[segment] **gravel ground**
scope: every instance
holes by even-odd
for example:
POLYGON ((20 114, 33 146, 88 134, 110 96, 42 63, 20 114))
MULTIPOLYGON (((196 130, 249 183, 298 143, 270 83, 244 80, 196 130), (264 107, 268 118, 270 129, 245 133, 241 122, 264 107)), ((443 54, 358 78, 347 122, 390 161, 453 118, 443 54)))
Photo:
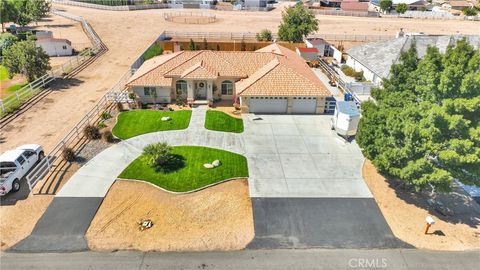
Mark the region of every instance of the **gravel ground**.
POLYGON ((104 251, 132 249, 146 251, 199 251, 222 250, 237 250, 242 249, 253 239, 254 233, 252 207, 248 191, 248 180, 233 180, 191 194, 177 195, 163 191, 147 183, 140 181, 117 180, 110 189, 89 228, 86 235, 89 246, 92 250, 104 251), (154 227, 140 232, 137 223, 142 219, 151 219, 154 227))

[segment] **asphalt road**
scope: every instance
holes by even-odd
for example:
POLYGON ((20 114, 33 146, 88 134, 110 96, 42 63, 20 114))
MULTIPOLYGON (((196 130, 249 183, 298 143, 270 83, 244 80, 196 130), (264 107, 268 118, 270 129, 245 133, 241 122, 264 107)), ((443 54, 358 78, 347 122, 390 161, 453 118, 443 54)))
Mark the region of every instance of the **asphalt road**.
POLYGON ((247 247, 253 249, 304 248, 407 248, 411 246, 397 239, 387 224, 373 198, 252 198, 255 232, 255 238, 247 247))
POLYGON ((110 270, 137 269, 141 270, 154 269, 207 269, 237 269, 241 270, 254 269, 270 270, 289 269, 389 269, 420 269, 424 270, 435 269, 462 270, 477 269, 480 262, 480 252, 433 252, 417 250, 402 250, 398 249, 390 250, 340 250, 330 249, 325 250, 249 250, 232 252, 186 253, 150 253, 130 252, 94 253, 96 252, 35 254, 17 253, 1 253, 0 258, 0 268, 17 270, 26 269, 58 270, 95 269, 110 270))

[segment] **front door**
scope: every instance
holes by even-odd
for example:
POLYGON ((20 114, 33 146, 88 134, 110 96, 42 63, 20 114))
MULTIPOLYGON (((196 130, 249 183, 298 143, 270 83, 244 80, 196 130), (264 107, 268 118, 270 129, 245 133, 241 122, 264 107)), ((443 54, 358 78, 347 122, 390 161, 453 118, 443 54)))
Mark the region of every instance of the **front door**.
POLYGON ((197 90, 196 99, 206 99, 207 95, 207 83, 203 81, 199 82, 197 82, 197 90))

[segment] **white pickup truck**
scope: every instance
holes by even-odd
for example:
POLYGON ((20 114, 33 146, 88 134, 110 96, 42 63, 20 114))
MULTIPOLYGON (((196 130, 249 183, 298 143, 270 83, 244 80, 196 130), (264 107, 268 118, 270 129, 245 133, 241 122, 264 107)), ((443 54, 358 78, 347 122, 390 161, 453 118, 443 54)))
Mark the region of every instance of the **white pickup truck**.
POLYGON ((16 193, 20 188, 20 180, 26 175, 28 171, 36 165, 38 161, 44 158, 44 152, 42 146, 35 144, 27 144, 12 150, 7 151, 0 156, 0 197, 11 191, 16 193))

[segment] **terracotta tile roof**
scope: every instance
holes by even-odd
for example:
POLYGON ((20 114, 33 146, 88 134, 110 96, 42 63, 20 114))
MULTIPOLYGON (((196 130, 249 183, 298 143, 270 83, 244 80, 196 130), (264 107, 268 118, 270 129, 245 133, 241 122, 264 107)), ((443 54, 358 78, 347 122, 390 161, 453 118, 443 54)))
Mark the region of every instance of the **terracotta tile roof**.
POLYGON ((206 66, 205 61, 202 60, 188 69, 183 72, 185 73, 182 73, 181 78, 190 79, 215 79, 218 77, 218 73, 217 73, 211 68, 207 65, 206 66))
POLYGON ((329 92, 302 58, 293 51, 276 44, 272 44, 254 52, 185 51, 158 56, 146 61, 137 71, 127 83, 127 86, 171 86, 173 78, 200 79, 215 79, 219 77, 232 77, 240 79, 236 84, 236 93, 247 96, 252 95, 272 96, 280 95, 295 96, 309 95, 320 96, 331 96, 329 92))

